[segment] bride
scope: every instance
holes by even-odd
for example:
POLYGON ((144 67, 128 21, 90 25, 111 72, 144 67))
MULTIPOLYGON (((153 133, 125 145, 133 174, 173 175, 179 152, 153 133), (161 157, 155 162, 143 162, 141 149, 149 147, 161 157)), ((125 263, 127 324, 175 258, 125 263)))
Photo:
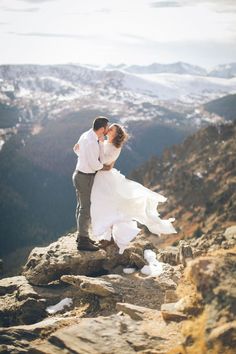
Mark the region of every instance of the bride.
MULTIPOLYGON (((91 208, 90 208, 93 237, 96 241, 105 240, 111 240, 111 237, 119 248, 119 253, 122 254, 132 240, 136 237, 140 230, 137 225, 137 222, 146 226, 151 233, 158 235, 176 233, 176 231, 172 224, 175 219, 171 218, 164 220, 160 218, 157 208, 159 202, 164 202, 168 199, 160 194, 152 191, 137 182, 128 179, 115 168, 108 170, 100 170, 96 173, 91 193, 91 208)), ((112 124, 109 128, 107 134, 108 140, 104 142, 104 149, 100 156, 100 161, 105 165, 113 165, 120 155, 122 148, 128 137, 124 128, 118 124, 112 124)))

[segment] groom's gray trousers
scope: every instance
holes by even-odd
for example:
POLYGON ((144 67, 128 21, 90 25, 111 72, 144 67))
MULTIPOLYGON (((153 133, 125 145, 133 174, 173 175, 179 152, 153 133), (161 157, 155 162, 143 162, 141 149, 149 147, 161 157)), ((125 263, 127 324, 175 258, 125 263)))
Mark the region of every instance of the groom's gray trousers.
POLYGON ((90 208, 91 202, 90 200, 92 187, 93 185, 95 174, 85 174, 79 171, 74 171, 72 178, 73 184, 76 190, 77 203, 76 210, 76 220, 77 224, 78 236, 89 237, 89 228, 91 220, 90 212, 90 208))

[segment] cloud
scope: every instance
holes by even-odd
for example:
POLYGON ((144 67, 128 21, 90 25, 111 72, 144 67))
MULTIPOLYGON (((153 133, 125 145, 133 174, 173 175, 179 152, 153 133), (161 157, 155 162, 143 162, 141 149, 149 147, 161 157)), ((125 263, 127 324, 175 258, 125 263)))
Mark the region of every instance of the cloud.
POLYGON ((197 5, 200 3, 208 5, 213 5, 211 6, 215 7, 217 12, 228 12, 233 11, 236 7, 236 1, 234 0, 200 0, 196 1, 194 0, 177 0, 173 1, 163 0, 164 1, 159 1, 149 2, 149 6, 153 8, 167 8, 176 7, 193 6, 197 5))
POLYGON ((39 8, 27 8, 23 9, 13 8, 3 8, 4 11, 13 12, 27 12, 25 13, 29 12, 30 13, 39 11, 39 8))
POLYGON ((97 38, 96 36, 88 35, 73 34, 61 33, 52 33, 34 32, 21 33, 19 32, 8 32, 8 34, 20 36, 40 37, 57 38, 65 38, 84 39, 93 39, 97 38))
POLYGON ((42 3, 54 1, 56 0, 19 0, 17 1, 22 1, 34 4, 37 3, 42 3))
POLYGON ((183 6, 180 2, 176 1, 155 1, 157 2, 152 2, 150 3, 150 7, 155 8, 166 8, 175 7, 179 7, 183 6))
POLYGON ((150 43, 155 44, 157 43, 157 41, 150 39, 147 38, 143 36, 130 34, 128 33, 120 33, 120 37, 121 41, 123 39, 127 39, 132 40, 136 43, 141 43, 145 44, 149 43, 150 45, 150 43))
POLYGON ((145 58, 149 58, 149 62, 173 62, 182 61, 194 64, 194 65, 211 66, 217 65, 220 63, 236 62, 236 48, 233 44, 233 40, 228 42, 221 40, 217 41, 209 40, 191 40, 176 42, 173 41, 165 42, 156 41, 139 36, 130 36, 130 38, 134 37, 134 41, 131 47, 130 43, 122 44, 122 48, 126 45, 127 49, 132 48, 131 56, 134 58, 142 56, 142 53, 145 53, 145 58))
POLYGON ((100 9, 92 11, 94 12, 97 13, 95 12, 100 13, 104 13, 108 14, 111 13, 111 9, 109 8, 102 8, 100 9))

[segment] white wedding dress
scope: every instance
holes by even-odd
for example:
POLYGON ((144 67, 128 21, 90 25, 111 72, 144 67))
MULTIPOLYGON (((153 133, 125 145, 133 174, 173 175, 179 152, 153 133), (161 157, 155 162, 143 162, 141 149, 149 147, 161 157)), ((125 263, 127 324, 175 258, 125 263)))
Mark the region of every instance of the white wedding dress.
MULTIPOLYGON (((95 176, 91 194, 91 221, 93 236, 95 240, 111 240, 112 236, 119 249, 119 253, 122 254, 129 244, 132 239, 134 239, 140 230, 137 226, 137 222, 144 225, 149 229, 151 233, 158 235, 176 233, 176 230, 171 223, 176 219, 172 218, 165 220, 160 219, 157 209, 158 202, 164 202, 168 199, 158 193, 152 191, 140 184, 134 181, 128 179, 113 167, 110 171, 98 171, 95 176)), ((116 147, 111 143, 104 141, 104 156, 100 157, 102 164, 110 164, 118 159, 121 149, 116 147)))

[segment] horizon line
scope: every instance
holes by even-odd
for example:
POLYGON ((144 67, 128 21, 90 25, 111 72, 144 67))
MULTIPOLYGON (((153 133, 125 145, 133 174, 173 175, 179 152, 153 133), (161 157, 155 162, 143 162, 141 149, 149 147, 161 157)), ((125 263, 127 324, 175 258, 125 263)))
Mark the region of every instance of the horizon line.
MULTIPOLYGON (((82 63, 74 62, 54 63, 36 63, 31 62, 19 63, 0 63, 0 66, 19 66, 30 65, 45 66, 66 65, 72 65, 89 66, 98 68, 103 67, 109 66, 109 65, 117 67, 118 66, 128 66, 126 67, 133 66, 141 66, 146 67, 150 66, 154 64, 167 65, 177 64, 180 63, 198 67, 206 70, 210 70, 206 67, 198 64, 194 64, 192 63, 179 60, 171 62, 162 62, 154 61, 156 62, 151 62, 148 64, 134 64, 136 63, 131 64, 121 63, 117 64, 111 63, 102 64, 82 63)), ((232 61, 228 62, 222 62, 218 64, 207 67, 209 68, 215 68, 219 66, 225 65, 236 64, 236 61, 232 61)))

